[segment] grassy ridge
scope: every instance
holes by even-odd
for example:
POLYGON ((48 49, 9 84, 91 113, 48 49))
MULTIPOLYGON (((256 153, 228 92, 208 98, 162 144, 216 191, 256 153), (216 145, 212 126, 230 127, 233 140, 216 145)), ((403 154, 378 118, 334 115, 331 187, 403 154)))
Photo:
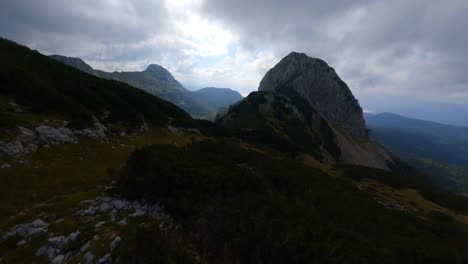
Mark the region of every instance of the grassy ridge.
POLYGON ((384 208, 365 192, 360 191, 351 184, 332 177, 319 170, 287 158, 277 159, 244 149, 229 141, 204 141, 181 149, 166 145, 155 145, 136 152, 131 156, 118 178, 118 188, 126 197, 162 202, 174 218, 182 225, 182 229, 202 253, 202 260, 211 263, 227 262, 232 263, 340 263, 380 263, 447 262, 456 263, 468 260, 464 245, 468 240, 466 234, 455 228, 451 222, 438 217, 442 221, 425 221, 409 214, 384 208))
MULTIPOLYGON (((145 92, 120 82, 101 79, 87 74, 27 48, 4 39, 0 39, 0 54, 2 58, 0 62, 0 94, 13 98, 17 103, 30 107, 30 111, 52 114, 60 114, 71 119, 72 125, 80 127, 88 125, 92 114, 100 118, 106 110, 110 111, 109 122, 119 122, 125 125, 134 126, 140 125, 143 119, 154 124, 164 124, 170 116, 177 122, 191 122, 191 118, 182 110, 168 102, 157 98, 145 92)), ((14 120, 3 114, 0 118, 0 127, 6 128, 14 126, 14 120)))

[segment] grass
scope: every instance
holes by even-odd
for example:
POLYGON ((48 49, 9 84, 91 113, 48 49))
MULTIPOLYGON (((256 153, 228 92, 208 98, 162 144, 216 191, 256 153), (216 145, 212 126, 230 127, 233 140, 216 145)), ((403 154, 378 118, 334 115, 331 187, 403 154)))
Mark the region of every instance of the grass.
MULTIPOLYGON (((31 207, 40 204, 54 203, 58 201, 65 204, 69 198, 71 203, 95 196, 104 185, 108 185, 110 181, 108 170, 120 168, 134 149, 150 144, 160 143, 182 145, 186 144, 192 140, 187 137, 173 135, 163 129, 146 134, 122 136, 113 136, 105 141, 82 138, 79 144, 53 145, 48 148, 41 147, 38 152, 29 155, 24 159, 25 165, 13 164, 12 168, 0 169, 0 178, 2 182, 0 186, 0 219, 7 220, 10 216, 15 215, 24 210, 31 210, 31 207)), ((6 222, 0 220, 0 231, 6 222)))
MULTIPOLYGON (((110 113, 106 121, 110 123, 120 123, 132 127, 138 127, 145 120, 155 125, 166 124, 171 117, 177 123, 185 123, 189 124, 194 122, 187 113, 172 104, 126 84, 95 77, 10 41, 0 38, 0 53, 2 57, 0 64, 0 95, 14 99, 18 104, 26 106, 33 112, 50 115, 58 115, 66 117, 72 127, 87 127, 91 122, 91 115, 101 118, 106 110, 110 113)), ((0 127, 7 127, 12 125, 11 119, 2 115, 0 119, 0 127)))
MULTIPOLYGON (((127 197, 162 202, 170 214, 181 226, 183 233, 190 238, 201 256, 202 262, 213 263, 225 262, 232 263, 311 263, 336 262, 359 263, 412 263, 416 258, 422 262, 435 262, 446 261, 456 263, 468 260, 464 246, 468 239, 466 233, 451 222, 451 217, 441 211, 431 210, 425 218, 416 217, 412 212, 386 208, 374 199, 375 195, 371 190, 363 191, 356 188, 355 184, 329 175, 319 169, 304 165, 301 161, 287 157, 275 158, 241 148, 234 142, 220 140, 193 144, 181 149, 166 145, 157 145, 145 148, 133 154, 121 172, 117 183, 121 192, 127 197)), ((144 254, 151 254, 152 250, 148 249, 144 254)))
MULTIPOLYGON (((49 231, 57 235, 67 235, 78 230, 81 232, 79 239, 69 247, 79 247, 94 236, 94 222, 89 222, 75 216, 76 211, 83 206, 82 201, 92 199, 106 193, 103 187, 108 186, 112 180, 109 174, 109 169, 117 170, 124 165, 129 155, 136 149, 151 144, 172 144, 180 147, 204 137, 196 135, 174 135, 165 129, 154 128, 152 132, 144 134, 131 134, 124 136, 112 136, 105 140, 101 140, 82 138, 79 144, 59 145, 42 148, 37 152, 25 157, 26 164, 15 163, 12 168, 0 169, 0 179, 2 183, 0 187, 0 236, 14 225, 26 223, 39 218, 49 223, 49 231)), ((16 249, 17 239, 12 238, 12 247, 0 242, 0 253, 6 262, 24 263, 41 262, 41 258, 34 257, 35 251, 44 244, 45 237, 39 236, 25 246, 16 249)), ((99 241, 94 241, 91 249, 96 256, 108 249, 111 240, 110 236, 102 235, 99 241)), ((102 232, 122 233, 124 229, 115 223, 102 226, 102 232)), ((79 256, 69 261, 79 263, 83 256, 79 256)), ((134 223, 129 223, 130 229, 134 223)))

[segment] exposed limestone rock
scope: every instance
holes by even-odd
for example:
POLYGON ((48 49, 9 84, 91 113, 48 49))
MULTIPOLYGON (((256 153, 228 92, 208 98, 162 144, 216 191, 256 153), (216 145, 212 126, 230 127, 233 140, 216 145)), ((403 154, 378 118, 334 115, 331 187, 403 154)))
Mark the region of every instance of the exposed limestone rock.
POLYGON ((94 129, 88 128, 81 130, 74 130, 74 133, 77 135, 94 138, 105 138, 106 136, 107 128, 102 124, 100 122, 95 116, 92 116, 92 118, 94 129))
POLYGON ((10 164, 6 163, 4 165, 3 163, 0 167, 0 168, 4 169, 2 168, 11 168, 12 166, 10 164))
MULTIPOLYGON (((15 138, 14 142, 6 142, 0 141, 0 157, 5 156, 9 156, 20 157, 37 151, 40 146, 48 147, 50 145, 74 143, 78 143, 78 139, 77 136, 82 136, 94 138, 105 138, 108 130, 94 115, 92 118, 93 123, 93 127, 80 130, 72 130, 66 127, 69 123, 67 121, 63 121, 62 127, 57 128, 46 125, 42 125, 32 129, 26 128, 21 126, 16 129, 15 138)), ((44 123, 48 123, 48 120, 44 120, 44 123)), ((141 128, 146 131, 146 127, 141 128)))
POLYGON ((150 129, 149 124, 145 121, 143 119, 143 122, 139 129, 139 131, 143 133, 143 132, 147 132, 151 130, 150 129))
POLYGON ((12 236, 17 235, 18 235, 27 240, 31 237, 40 234, 47 232, 48 228, 48 224, 44 222, 44 221, 40 219, 37 219, 29 223, 17 225, 12 228, 3 235, 2 240, 4 240, 12 236))
POLYGON ((359 165, 389 170, 389 163, 393 163, 392 158, 382 149, 372 142, 367 135, 362 110, 348 87, 324 61, 308 57, 304 54, 296 53, 291 53, 270 70, 262 80, 259 87, 259 91, 251 93, 248 97, 232 106, 224 116, 216 120, 217 123, 228 128, 240 130, 242 135, 246 135, 251 138, 262 136, 269 137, 274 136, 276 144, 288 144, 311 155, 321 162, 326 162, 359 165))
POLYGON ((362 109, 346 84, 339 78, 334 69, 330 67, 321 59, 311 58, 304 54, 293 52, 284 58, 273 68, 269 70, 261 82, 258 91, 276 91, 280 89, 293 89, 314 105, 319 112, 329 121, 333 124, 344 128, 350 132, 353 136, 359 139, 367 138, 366 129, 362 109))
POLYGON ((92 263, 93 259, 94 261, 94 256, 91 252, 87 252, 84 256, 84 258, 86 262, 86 264, 92 263))
POLYGON ((40 140, 37 135, 36 132, 30 129, 23 127, 22 128, 21 126, 17 128, 17 137, 18 141, 22 143, 23 145, 27 145, 32 144, 36 145, 40 143, 40 140))
POLYGON ((60 128, 55 128, 48 126, 43 125, 35 128, 35 129, 39 136, 39 138, 46 144, 57 144, 74 143, 78 143, 78 140, 70 129, 62 127, 60 128))
POLYGON ((191 134, 201 134, 201 133, 198 129, 194 128, 186 128, 180 127, 168 126, 169 131, 170 131, 174 134, 186 134, 184 133, 191 134))
POLYGON ((393 163, 393 160, 388 153, 386 153, 383 149, 373 142, 369 141, 363 142, 357 142, 343 135, 335 130, 336 132, 338 145, 341 150, 341 157, 339 161, 341 163, 347 164, 360 165, 387 170, 389 170, 388 163, 393 163))
POLYGON ((21 143, 19 142, 6 142, 0 141, 0 157, 7 156, 13 156, 17 157, 21 155, 23 153, 24 149, 21 143))
POLYGON ((114 252, 116 248, 117 248, 121 241, 121 237, 119 236, 118 236, 111 242, 110 246, 111 250, 111 252, 114 252))
POLYGON ((74 254, 68 253, 62 253, 63 249, 70 243, 74 241, 79 237, 80 233, 81 232, 77 231, 66 236, 58 236, 52 237, 48 239, 46 244, 37 250, 35 254, 37 256, 45 256, 53 263, 64 263, 74 254))

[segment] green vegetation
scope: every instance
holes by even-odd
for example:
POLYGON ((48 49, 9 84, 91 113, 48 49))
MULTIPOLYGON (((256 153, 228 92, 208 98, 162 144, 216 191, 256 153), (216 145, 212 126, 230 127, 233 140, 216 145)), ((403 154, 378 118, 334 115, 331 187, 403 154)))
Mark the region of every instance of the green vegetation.
MULTIPOLYGON (((164 129, 153 129, 153 131, 145 134, 131 134, 124 136, 112 136, 102 141, 94 139, 81 139, 79 144, 57 145, 44 148, 20 160, 7 160, 13 167, 0 170, 0 178, 2 182, 0 186, 0 237, 9 229, 15 225, 27 223, 39 218, 49 223, 49 231, 57 235, 68 235, 72 232, 81 231, 80 238, 67 246, 71 249, 82 246, 95 235, 94 225, 96 221, 109 220, 100 218, 93 221, 76 216, 76 212, 84 206, 83 201, 96 198, 96 196, 109 195, 104 188, 110 185, 112 172, 117 171, 125 162, 130 154, 137 148, 153 144, 171 144, 182 146, 200 137, 189 135, 176 136, 164 129)), ((47 237, 38 236, 24 246, 17 248, 16 243, 20 241, 20 237, 13 237, 4 242, 0 242, 0 255, 5 263, 44 263, 46 259, 35 257, 35 252, 44 244, 47 237)), ((95 256, 102 256, 109 251, 109 244, 113 239, 108 236, 119 234, 127 245, 132 244, 133 231, 140 229, 140 224, 153 226, 155 220, 147 219, 142 223, 131 221, 125 226, 120 226, 116 223, 121 219, 116 219, 100 231, 101 239, 94 241, 91 250, 96 252, 95 256)), ((164 239, 160 242, 168 243, 177 234, 167 233, 161 233, 164 239)), ((83 263, 82 255, 70 260, 70 263, 83 263)), ((131 254, 133 248, 129 247, 122 255, 131 254)), ((1 159, 0 165, 6 161, 1 159)))
POLYGON ((420 193, 424 198, 442 206, 453 210, 461 213, 468 214, 468 197, 461 196, 444 192, 433 190, 424 190, 420 193))
MULTIPOLYGON (((164 130, 156 130, 153 132, 140 135, 114 136, 103 141, 91 139, 81 139, 80 144, 57 145, 46 148, 40 148, 38 152, 32 154, 23 159, 25 166, 16 161, 11 168, 0 170, 0 178, 2 182, 0 186, 0 218, 6 221, 8 217, 36 204, 60 197, 69 194, 81 193, 79 199, 85 200, 88 195, 94 195, 99 187, 109 183, 109 169, 118 169, 126 160, 135 148, 140 148, 147 145, 158 143, 183 145, 190 141, 189 137, 177 137, 164 130)), ((2 229, 4 222, 0 220, 0 230, 2 229)))
POLYGON ((452 192, 464 194, 468 193, 468 128, 448 125, 408 118, 390 113, 383 113, 376 115, 371 115, 366 117, 367 123, 371 129, 371 134, 375 141, 382 145, 403 160, 423 172, 431 176, 434 180, 438 180, 440 187, 445 187, 445 189, 452 192))
POLYGON ((162 202, 168 211, 180 225, 186 238, 192 240, 204 263, 228 263, 322 263, 326 262, 367 263, 381 263, 442 262, 459 263, 468 260, 464 246, 468 239, 465 233, 455 228, 453 223, 438 215, 434 216, 437 221, 425 221, 409 214, 384 208, 374 201, 370 195, 339 179, 331 177, 323 172, 294 160, 273 158, 239 147, 235 142, 217 140, 194 143, 185 148, 178 148, 168 145, 156 145, 134 152, 117 178, 117 189, 128 198, 162 202))
POLYGON ((336 143, 336 138, 331 129, 323 118, 312 108, 296 93, 291 89, 282 89, 281 93, 253 92, 245 99, 241 102, 230 108, 229 113, 227 115, 216 120, 216 123, 230 130, 232 134, 237 137, 285 151, 296 153, 307 153, 322 161, 323 157, 320 147, 325 149, 337 160, 340 155, 340 150, 336 143))
MULTIPOLYGON (((28 107, 31 112, 50 114, 59 114, 70 119, 72 125, 80 127, 89 125, 91 115, 99 117, 103 116, 106 110, 110 112, 107 122, 117 122, 134 127, 140 125, 145 120, 154 124, 165 124, 170 116, 177 122, 191 122, 191 118, 183 111, 170 103, 155 97, 143 91, 119 82, 106 80, 95 77, 63 64, 39 53, 4 39, 0 39, 0 52, 2 59, 0 63, 0 94, 14 99, 16 103, 28 107)), ((0 127, 11 127, 15 125, 10 115, 1 114, 0 113, 0 127)))
POLYGON ((116 254, 121 259, 122 263, 195 263, 187 250, 188 245, 184 238, 174 231, 162 231, 159 225, 159 222, 152 222, 140 224, 138 225, 131 222, 128 227, 123 230, 122 236, 129 239, 124 240, 116 254))
POLYGON ((111 72, 95 71, 98 76, 107 79, 116 80, 125 83, 143 90, 155 96, 171 102, 189 113, 194 117, 204 117, 210 114, 213 110, 208 107, 204 104, 199 102, 196 98, 177 81, 173 77, 166 69, 158 65, 150 65, 147 70, 139 72, 111 72))
MULTIPOLYGON (((10 164, 0 170, 0 236, 14 226, 40 218, 48 224, 49 235, 40 234, 21 244, 21 236, 13 236, 0 243, 0 259, 6 263, 37 263, 48 261, 43 257, 36 257, 35 252, 52 236, 66 236, 79 230, 78 238, 65 246, 66 251, 79 249, 89 242, 88 252, 99 258, 110 252, 110 245, 118 237, 123 239, 111 256, 125 263, 424 263, 468 263, 466 224, 459 213, 468 213, 468 200, 434 191, 432 181, 402 163, 395 164, 390 172, 355 166, 329 166, 320 151, 325 148, 337 161, 341 154, 332 129, 320 115, 288 88, 276 94, 261 92, 253 93, 214 124, 207 121, 196 121, 176 106, 122 83, 100 79, 59 63, 35 52, 5 40, 0 40, 0 83, 0 139, 10 141, 15 138, 14 131, 4 132, 19 125, 33 127, 47 120, 53 126, 67 120, 77 127, 87 126, 92 115, 99 117, 111 131, 105 139, 80 138, 80 144, 43 146, 35 153, 20 158, 2 157, 0 164, 10 164), (147 216, 131 216, 128 209, 116 210, 113 214, 77 214, 77 210, 88 208, 86 201, 105 195, 118 195, 148 203, 161 203, 169 217, 158 219, 147 216), (161 128, 169 124, 199 129, 203 134, 173 134, 161 128), (385 196, 404 194, 400 189, 405 191, 417 199, 407 199, 403 206, 389 206, 385 196), (415 213, 405 207, 413 202, 414 207, 424 203, 432 205, 423 213, 415 213), (134 128, 140 126, 144 120, 150 123, 150 132, 136 132, 134 128), (11 100, 22 106, 24 111, 17 111, 11 100), (364 186, 365 179, 371 179, 368 186, 364 186), (116 132, 128 132, 118 137, 116 132)), ((84 263, 85 251, 69 259, 69 263, 84 263)))

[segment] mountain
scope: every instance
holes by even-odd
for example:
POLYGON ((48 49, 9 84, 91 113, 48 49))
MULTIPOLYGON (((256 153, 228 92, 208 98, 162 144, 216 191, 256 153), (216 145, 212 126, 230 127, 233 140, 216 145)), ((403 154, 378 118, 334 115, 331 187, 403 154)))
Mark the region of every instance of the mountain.
MULTIPOLYGON (((85 126, 92 121, 92 116, 113 123, 119 122, 121 125, 136 126, 140 125, 145 121, 157 124, 165 124, 170 119, 192 122, 190 117, 185 112, 168 102, 155 97, 141 90, 136 89, 124 83, 107 80, 91 76, 48 57, 4 39, 0 39, 0 50, 2 57, 0 64, 0 92, 5 101, 9 101, 22 106, 29 112, 36 114, 56 115, 70 122, 70 126, 85 126)), ((17 113, 2 111, 0 120, 2 128, 8 128, 24 122, 22 118, 15 118, 17 113)), ((70 59, 69 62, 89 70, 80 59, 70 59)))
POLYGON ((236 91, 232 90, 228 88, 223 88, 208 87, 195 91, 193 91, 192 94, 198 101, 202 103, 206 106, 212 109, 217 110, 227 108, 231 105, 243 99, 242 95, 236 91))
POLYGON ((99 70, 95 70, 79 58, 73 58, 57 55, 52 55, 49 57, 69 65, 87 73, 103 78, 120 81, 141 89, 175 104, 189 113, 194 117, 199 118, 206 118, 210 119, 210 116, 214 116, 219 109, 228 107, 232 104, 244 98, 237 92, 227 88, 221 88, 209 87, 201 89, 197 91, 191 92, 184 88, 174 77, 170 72, 160 65, 154 64, 150 64, 143 72, 107 72, 99 70))
POLYGON ((99 70, 95 70, 79 58, 71 58, 63 56, 53 55, 50 57, 83 71, 96 76, 107 79, 120 81, 141 89, 149 93, 171 102, 182 108, 196 118, 203 118, 211 114, 213 110, 210 109, 199 102, 192 96, 191 92, 187 90, 173 77, 171 73, 161 66, 156 64, 151 64, 144 71, 124 72, 107 72, 99 70))
POLYGON ((392 113, 385 112, 379 114, 366 116, 366 120, 368 124, 374 126, 379 127, 392 128, 396 128, 414 131, 415 133, 422 134, 433 137, 440 138, 450 139, 460 141, 468 141, 468 127, 448 125, 434 122, 415 119, 409 118, 399 115, 392 113))
POLYGON ((126 72, 107 72, 99 70, 95 70, 79 58, 74 58, 58 55, 51 55, 50 57, 92 75, 107 79, 115 80, 123 82, 146 91, 149 93, 171 102, 182 108, 196 118, 213 119, 217 112, 226 108, 243 98, 239 93, 228 88, 222 88, 208 87, 192 92, 184 88, 172 75, 168 70, 161 66, 156 64, 150 64, 144 71, 126 72))
POLYGON ((409 118, 391 113, 382 113, 374 115, 366 115, 366 121, 371 131, 372 137, 386 148, 419 169, 433 176, 446 180, 446 187, 464 193, 468 193, 468 127, 453 126, 432 122, 409 118))
POLYGON ((168 252, 167 246, 177 244, 165 261, 159 260, 151 253, 155 250, 129 250, 128 256, 138 255, 142 262, 171 262, 171 258, 190 259, 184 252, 197 252, 195 259, 208 263, 396 263, 463 262, 467 257, 464 244, 468 236, 454 227, 455 220, 437 206, 461 213, 468 209, 468 199, 436 192, 424 176, 388 154, 369 139, 363 123, 362 111, 346 85, 340 83, 326 64, 302 54, 294 53, 284 59, 267 74, 269 80, 280 80, 281 85, 270 88, 265 86, 268 81, 261 81, 262 89, 229 107, 227 113, 216 120, 223 132, 207 140, 198 141, 181 148, 171 145, 153 145, 134 152, 116 176, 116 191, 128 199, 163 204, 173 220, 180 225, 170 242, 158 243, 154 236, 142 231, 139 235, 163 252, 168 252), (328 88, 335 90, 336 94, 348 94, 342 98, 335 98, 326 92, 320 99, 306 96, 328 88), (286 69, 302 81, 286 76, 284 80, 275 75, 284 73, 286 69), (327 109, 327 99, 337 104, 327 109), (321 101, 322 107, 316 107, 313 100, 321 101), (356 124, 351 124, 350 119, 359 120, 356 124), (328 114, 321 113, 325 109, 330 110, 328 114), (342 109, 356 112, 350 114, 342 109))
POLYGON ((56 60, 61 62, 78 69, 89 74, 97 76, 97 74, 93 68, 89 65, 84 62, 81 58, 68 57, 59 55, 50 55, 49 57, 56 60))
MULTIPOLYGON (((175 105, 127 84, 91 75, 9 41, 0 39, 0 212, 0 255, 3 263, 468 263, 468 198, 442 192, 421 174, 396 159, 388 160, 387 155, 364 136, 351 132, 358 129, 341 124, 339 115, 332 121, 292 84, 269 91, 259 91, 236 103, 215 124, 205 120, 195 120, 175 105), (356 165, 381 166, 385 160, 386 167, 380 169, 356 165), (355 163, 349 160, 350 156, 358 159, 355 163)), ((340 102, 346 109, 354 104, 351 99, 340 102)), ((148 70, 164 74, 161 68, 155 66, 148 70)), ((321 89, 321 81, 306 89, 321 89)), ((306 69, 294 68, 300 74, 306 69)), ((322 100, 336 100, 325 96, 322 100)))
POLYGON ((346 129, 356 138, 363 139, 367 137, 365 129, 365 123, 362 109, 346 84, 339 77, 336 73, 333 68, 329 67, 323 60, 309 57, 302 53, 293 52, 284 58, 273 68, 269 70, 261 82, 258 90, 272 92, 285 88, 293 89, 314 106, 327 120, 333 124, 337 124, 342 128, 346 129))
POLYGON ((260 83, 259 91, 250 94, 247 98, 231 107, 227 113, 217 120, 218 125, 237 130, 244 136, 272 144, 296 148, 301 151, 309 152, 320 160, 324 160, 387 169, 393 161, 389 154, 368 139, 361 107, 347 86, 325 62, 319 59, 311 58, 304 54, 293 52, 281 60, 276 66, 269 70, 260 83))

